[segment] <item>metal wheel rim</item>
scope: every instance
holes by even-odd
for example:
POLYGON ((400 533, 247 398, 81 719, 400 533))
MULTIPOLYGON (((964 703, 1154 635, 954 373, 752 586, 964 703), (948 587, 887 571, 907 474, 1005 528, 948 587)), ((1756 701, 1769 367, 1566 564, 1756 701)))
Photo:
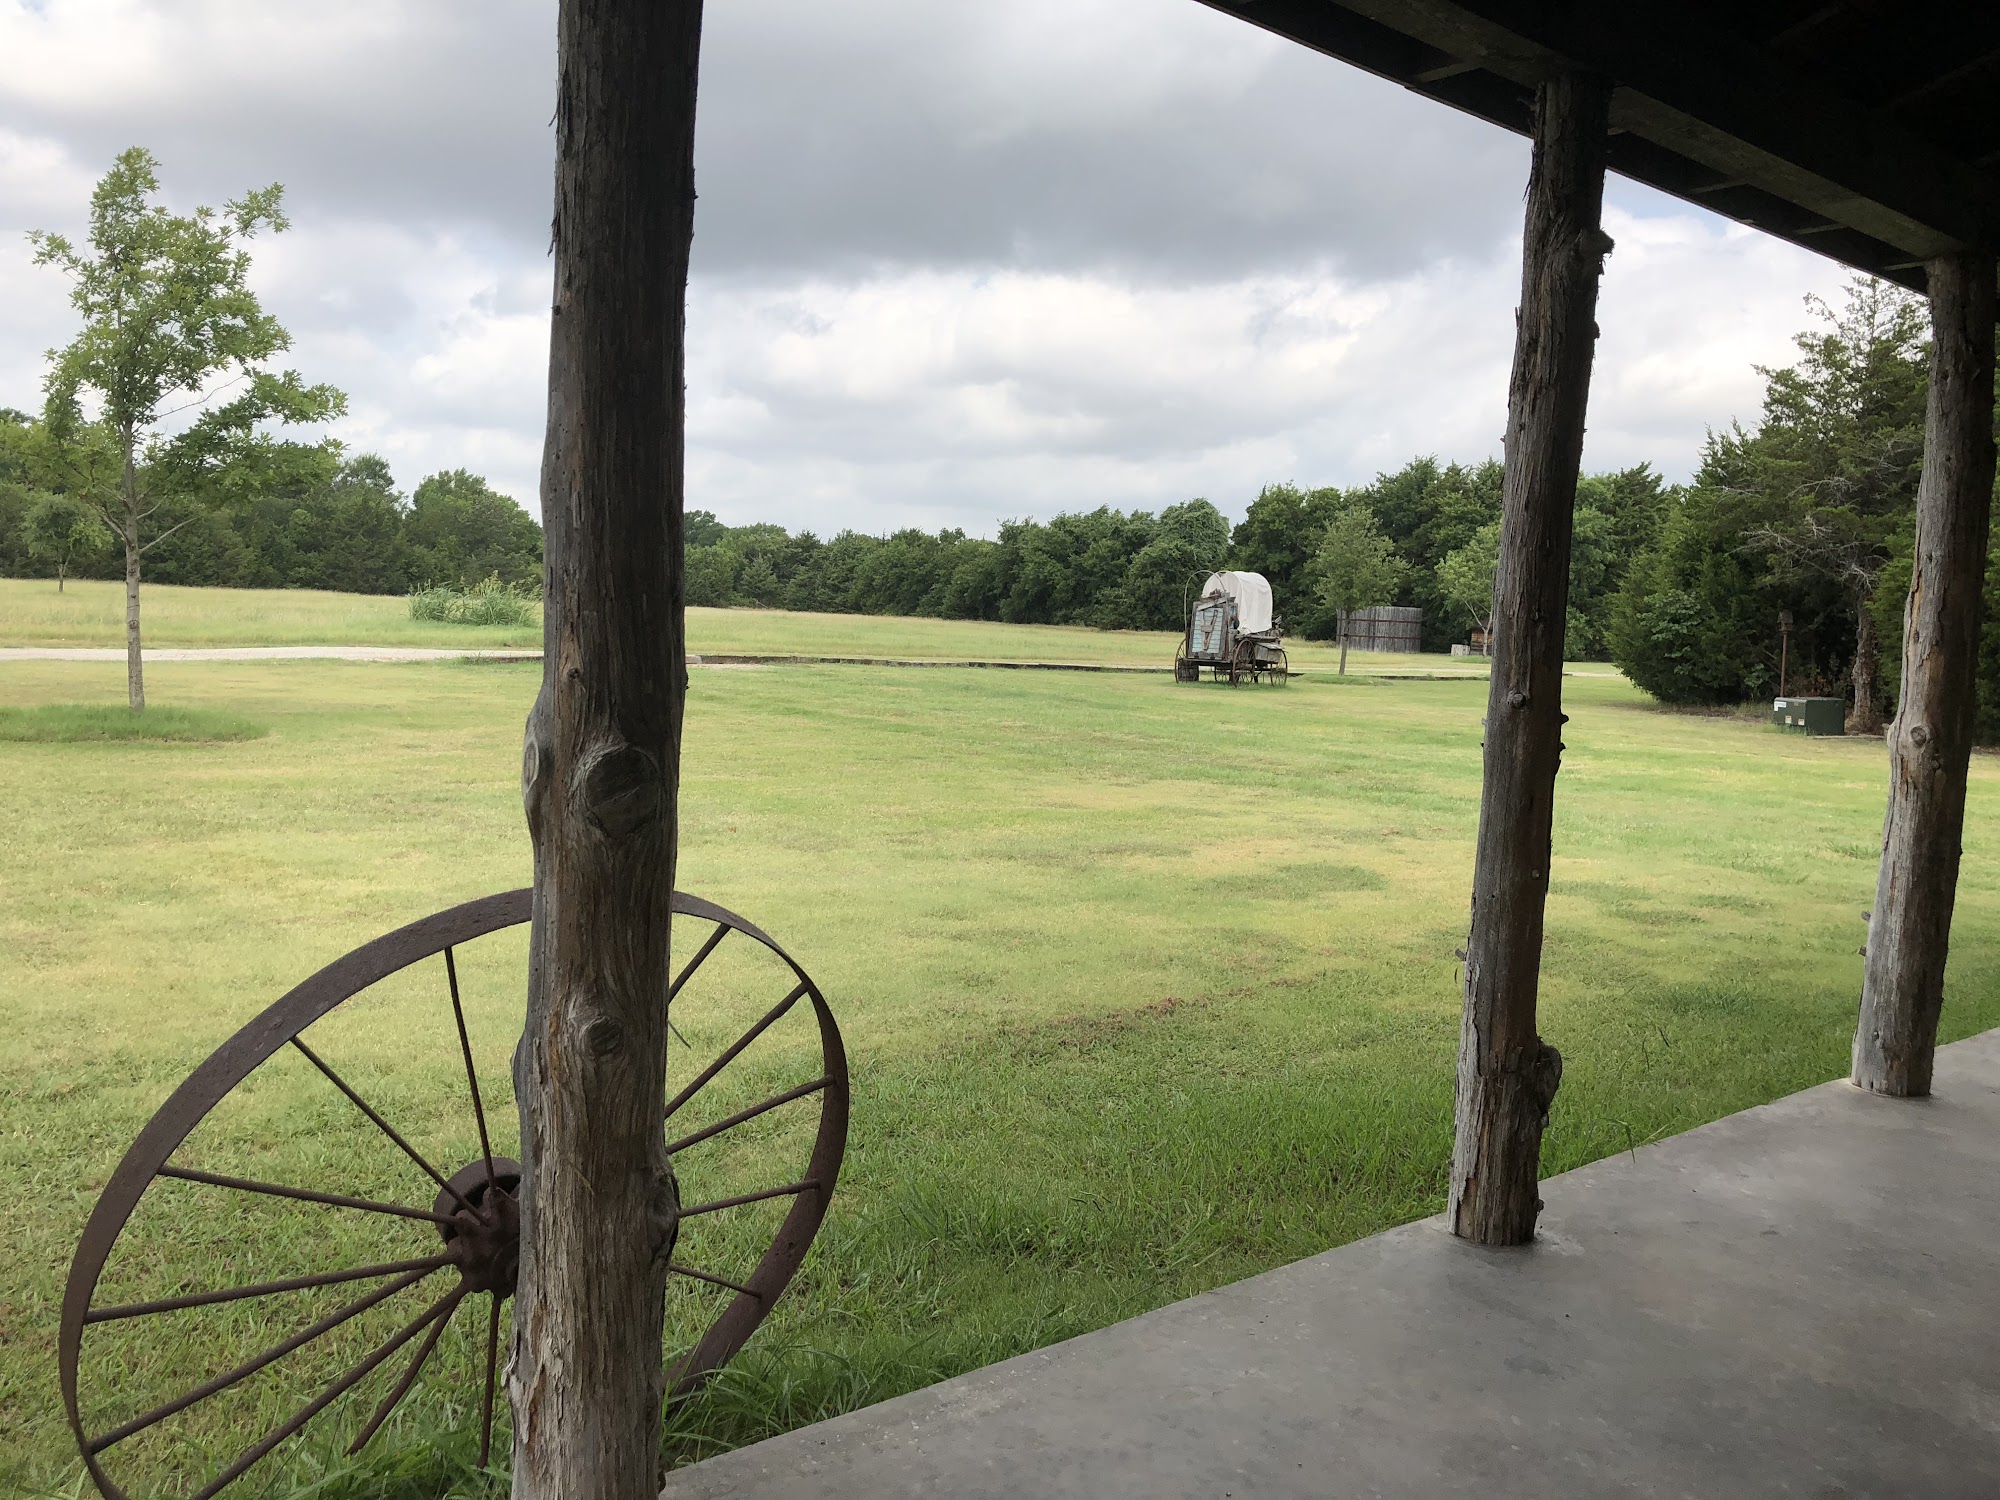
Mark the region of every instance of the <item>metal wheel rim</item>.
MULTIPOLYGON (((145 1193, 194 1129, 246 1078, 318 1020, 380 980, 468 942, 531 920, 532 890, 521 889, 480 898, 415 921, 362 945, 303 980, 232 1035, 174 1090, 136 1137, 97 1199, 70 1266, 59 1323, 58 1366, 66 1413, 88 1474, 106 1500, 129 1500, 97 1457, 111 1445, 84 1432, 77 1379, 83 1334, 92 1321, 92 1302, 105 1266, 145 1193)), ((737 1292, 690 1352, 668 1367, 669 1403, 684 1399, 743 1347, 797 1271, 825 1215, 844 1154, 849 1114, 849 1085, 844 1047, 832 1013, 816 984, 791 955, 762 929, 714 903, 675 891, 671 912, 717 923, 717 931, 672 984, 677 993, 729 931, 740 932, 779 957, 798 981, 793 993, 741 1046, 800 999, 809 1000, 815 1013, 824 1064, 820 1121, 803 1182, 790 1188, 792 1206, 756 1268, 744 1282, 714 1282, 737 1292)), ((668 1109, 689 1101, 735 1054, 729 1052, 668 1109)), ((240 1477, 239 1470, 201 1492, 210 1495, 240 1477)), ((277 1441, 282 1441, 309 1426, 316 1410, 277 1441)), ((497 1331, 500 1297, 494 1296, 492 1325, 497 1331)))

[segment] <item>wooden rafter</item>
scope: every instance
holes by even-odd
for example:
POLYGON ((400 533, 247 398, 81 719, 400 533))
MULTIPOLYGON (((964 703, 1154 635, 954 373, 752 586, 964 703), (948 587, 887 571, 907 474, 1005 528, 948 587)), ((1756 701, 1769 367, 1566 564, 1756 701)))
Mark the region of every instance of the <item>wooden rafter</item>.
MULTIPOLYGON (((1618 5, 1561 6, 1530 0, 1202 0, 1207 4, 1516 132, 1528 133, 1533 86, 1560 70, 1582 68, 1614 79, 1610 169, 1875 274, 1922 288, 1921 263, 1935 256, 2000 244, 2000 178, 1986 168, 1988 139, 1967 140, 1963 157, 1888 108, 1870 106, 1844 91, 1803 55, 1818 32, 1850 18, 1852 7, 1829 4, 1764 44, 1715 19, 1730 13, 1664 0, 1621 0, 1618 5)), ((1975 77, 1989 50, 1985 30, 1954 21, 1950 48, 1925 34, 1901 39, 1904 105, 1949 91, 1952 79, 1975 77)), ((1886 103, 1900 98, 1893 80, 1877 94, 1886 103)))

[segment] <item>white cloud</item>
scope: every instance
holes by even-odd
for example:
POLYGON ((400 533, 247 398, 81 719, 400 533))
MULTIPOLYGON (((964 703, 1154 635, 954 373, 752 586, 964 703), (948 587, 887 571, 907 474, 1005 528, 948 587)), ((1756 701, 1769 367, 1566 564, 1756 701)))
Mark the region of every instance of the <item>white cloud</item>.
MULTIPOLYGON (((999 517, 1104 503, 1152 508, 1201 492, 1236 514, 1267 480, 1355 484, 1420 452, 1469 461, 1498 452, 1511 345, 1524 143, 1184 0, 736 1, 709 12, 699 164, 702 194, 690 306, 690 501, 736 520, 769 519, 820 530, 950 524, 988 532, 999 517)), ((140 141, 161 156, 168 199, 181 207, 284 180, 295 228, 258 248, 257 286, 297 339, 288 363, 351 394, 342 440, 387 455, 405 485, 435 468, 470 466, 531 501, 544 417, 552 0, 360 0, 339 7, 253 0, 0 0, 0 404, 36 404, 42 351, 71 331, 61 278, 30 265, 22 230, 80 227, 90 183, 119 148, 140 141)), ((1786 360, 1804 291, 1836 291, 1845 273, 1801 252, 1624 183, 1609 192, 1613 237, 1586 462, 1690 471, 1705 427, 1754 415, 1760 387, 1751 364, 1786 360)))

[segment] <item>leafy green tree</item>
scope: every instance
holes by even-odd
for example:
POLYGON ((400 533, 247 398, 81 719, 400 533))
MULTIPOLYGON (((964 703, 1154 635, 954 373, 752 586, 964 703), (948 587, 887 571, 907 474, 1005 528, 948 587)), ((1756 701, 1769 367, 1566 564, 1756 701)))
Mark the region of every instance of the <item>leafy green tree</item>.
POLYGON ((75 565, 109 549, 112 538, 95 508, 69 495, 42 492, 34 496, 25 513, 23 528, 29 554, 54 564, 59 592, 63 592, 66 577, 75 565))
POLYGON ((363 454, 342 464, 330 479, 307 492, 284 519, 284 550, 289 560, 286 585, 358 593, 399 594, 409 591, 407 545, 403 534, 407 503, 396 489, 387 463, 375 454, 363 454))
POLYGON ((36 265, 53 265, 67 274, 84 328, 70 345, 54 354, 45 387, 45 422, 57 444, 72 448, 82 430, 95 426, 110 434, 119 460, 115 489, 92 480, 71 491, 95 508, 124 547, 127 606, 128 699, 135 713, 145 707, 140 627, 140 558, 166 534, 152 524, 162 502, 150 492, 141 463, 158 456, 219 450, 266 422, 321 422, 344 411, 344 397, 330 386, 305 387, 295 372, 271 374, 262 363, 291 346, 289 336, 248 287, 250 259, 244 244, 262 230, 286 229, 280 185, 250 192, 218 213, 204 206, 182 217, 153 201, 158 191, 157 164, 149 152, 133 147, 119 155, 92 195, 87 249, 54 232, 31 231, 36 265), (202 402, 222 376, 243 389, 232 401, 206 413, 177 438, 161 438, 158 426, 170 410, 202 402), (87 395, 100 407, 97 423, 85 423, 82 404, 87 395))
POLYGON ((1390 604, 1409 573, 1408 566, 1398 557, 1393 543, 1381 533, 1372 510, 1365 504, 1351 503, 1338 511, 1324 532, 1309 569, 1320 601, 1338 615, 1340 646, 1339 672, 1344 676, 1348 646, 1348 620, 1353 610, 1390 604))
POLYGON ((1865 733, 1881 731, 1880 653, 1871 605, 1897 533, 1912 513, 1922 458, 1926 370, 1926 316, 1922 299, 1886 283, 1861 278, 1851 285, 1847 305, 1837 312, 1815 297, 1808 302, 1823 326, 1794 340, 1804 357, 1793 367, 1766 371, 1765 425, 1748 452, 1756 467, 1755 484, 1787 501, 1778 515, 1752 529, 1745 540, 1765 552, 1774 576, 1824 578, 1847 596, 1855 628, 1852 728, 1865 733))
POLYGON ((687 546, 685 564, 687 604, 704 608, 726 606, 733 601, 735 590, 736 557, 725 548, 712 544, 687 546))
POLYGON ((1337 618, 1322 609, 1309 574, 1316 548, 1344 497, 1338 488, 1306 490, 1289 483, 1264 486, 1233 531, 1229 561, 1232 568, 1260 573, 1272 587, 1275 607, 1286 615, 1289 628, 1312 639, 1331 639, 1337 632, 1337 618))
POLYGON ((1498 562, 1500 523, 1496 520, 1480 528, 1468 541, 1445 557, 1436 570, 1437 590, 1456 618, 1469 618, 1473 627, 1487 637, 1489 650, 1498 562))
POLYGON ((454 585, 467 588, 494 573, 507 585, 536 587, 540 583, 543 539, 540 524, 510 497, 492 489, 484 479, 462 468, 430 475, 415 487, 404 529, 411 582, 416 585, 454 585))
POLYGON ((718 520, 713 513, 703 510, 691 510, 686 513, 684 520, 684 537, 687 548, 716 545, 726 538, 729 528, 718 520))
POLYGON ((1100 622, 1117 629, 1171 629, 1183 626, 1188 596, 1199 589, 1203 576, 1224 566, 1230 547, 1230 527, 1215 506, 1204 499, 1196 499, 1163 509, 1154 536, 1131 558, 1123 580, 1101 611, 1100 622))
POLYGON ((1836 692, 1844 675, 1854 688, 1856 729, 1880 727, 1881 691, 1875 603, 1885 570, 1910 525, 1921 458, 1925 371, 1922 305, 1890 286, 1859 280, 1839 311, 1809 299, 1818 326, 1795 339, 1802 358, 1785 369, 1764 369, 1766 391, 1761 425, 1711 434, 1693 485, 1670 499, 1658 540, 1629 565, 1609 617, 1612 657, 1634 682, 1669 703, 1736 702, 1777 685, 1780 611, 1792 612, 1790 688, 1836 692))
POLYGON ((1791 637, 1790 684, 1793 691, 1823 691, 1850 665, 1844 643, 1852 639, 1852 625, 1838 591, 1816 579, 1774 579, 1761 552, 1745 545, 1745 536, 1780 513, 1784 501, 1748 483, 1756 469, 1744 456, 1745 435, 1735 430, 1711 435, 1695 479, 1653 545, 1631 566, 1610 611, 1609 639, 1613 660, 1635 684, 1667 704, 1718 705, 1740 702, 1776 687, 1779 669, 1778 613, 1789 608, 1796 618, 1791 637))
POLYGON ((1368 487, 1348 492, 1348 500, 1367 504, 1409 571, 1405 602, 1424 610, 1423 649, 1443 650, 1450 641, 1452 611, 1438 590, 1437 569, 1445 557, 1469 540, 1481 527, 1500 518, 1503 467, 1490 460, 1471 467, 1439 463, 1434 457, 1419 457, 1394 474, 1379 475, 1368 487))

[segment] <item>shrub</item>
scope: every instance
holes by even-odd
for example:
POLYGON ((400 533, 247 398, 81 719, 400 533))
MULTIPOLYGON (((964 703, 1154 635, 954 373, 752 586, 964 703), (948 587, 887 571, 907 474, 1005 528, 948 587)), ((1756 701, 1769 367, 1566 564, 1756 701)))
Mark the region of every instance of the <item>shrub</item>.
POLYGON ((536 621, 536 601, 528 591, 502 582, 497 572, 466 589, 437 584, 414 591, 409 597, 411 618, 415 620, 478 626, 532 626, 536 621))

